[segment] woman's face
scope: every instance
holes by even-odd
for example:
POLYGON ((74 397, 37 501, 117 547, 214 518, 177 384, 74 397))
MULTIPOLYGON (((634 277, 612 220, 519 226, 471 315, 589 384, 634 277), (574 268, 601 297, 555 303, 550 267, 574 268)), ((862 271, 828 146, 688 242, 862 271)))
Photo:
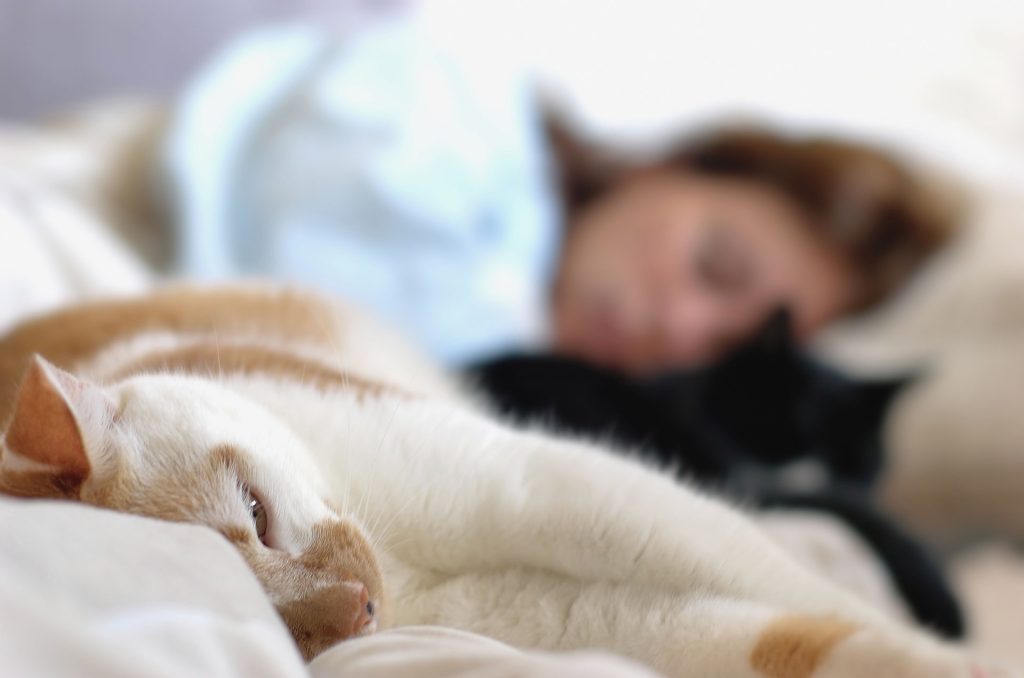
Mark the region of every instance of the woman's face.
POLYGON ((855 278, 838 254, 814 238, 803 214, 775 191, 758 183, 657 170, 632 176, 582 212, 570 229, 554 290, 555 342, 558 350, 632 372, 647 372, 663 368, 691 366, 710 361, 752 334, 778 305, 790 308, 797 337, 805 338, 844 310, 853 297, 855 278))

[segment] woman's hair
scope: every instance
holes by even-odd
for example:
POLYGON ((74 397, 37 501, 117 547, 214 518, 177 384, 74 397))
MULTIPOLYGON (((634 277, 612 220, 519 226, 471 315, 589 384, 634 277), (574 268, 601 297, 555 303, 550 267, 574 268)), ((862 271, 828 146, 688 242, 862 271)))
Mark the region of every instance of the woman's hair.
POLYGON ((864 308, 888 296, 916 271, 924 260, 947 241, 962 215, 961 204, 947 191, 928 184, 879 148, 829 137, 795 137, 756 127, 723 128, 686 139, 668 151, 645 160, 629 160, 581 142, 554 118, 548 118, 548 133, 559 175, 567 224, 572 225, 580 211, 624 179, 642 170, 667 169, 728 179, 752 181, 777 190, 804 213, 820 239, 837 250, 852 267, 860 282, 856 308, 864 308))

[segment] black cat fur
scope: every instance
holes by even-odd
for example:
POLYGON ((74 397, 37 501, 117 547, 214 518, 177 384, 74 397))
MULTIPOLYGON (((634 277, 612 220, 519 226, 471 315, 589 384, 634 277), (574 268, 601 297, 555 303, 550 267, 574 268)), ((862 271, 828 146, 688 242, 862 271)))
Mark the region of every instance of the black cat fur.
POLYGON ((882 421, 892 399, 907 379, 854 380, 806 355, 791 339, 787 314, 780 312, 749 342, 712 366, 639 380, 565 356, 512 354, 482 363, 470 370, 470 375, 501 412, 525 419, 541 418, 562 429, 585 434, 599 434, 625 444, 642 447, 665 464, 682 468, 686 474, 711 483, 745 482, 752 475, 763 475, 770 489, 779 489, 774 483, 785 483, 784 474, 773 481, 772 476, 799 461, 820 466, 819 487, 835 483, 869 488, 882 464, 880 433, 882 421))

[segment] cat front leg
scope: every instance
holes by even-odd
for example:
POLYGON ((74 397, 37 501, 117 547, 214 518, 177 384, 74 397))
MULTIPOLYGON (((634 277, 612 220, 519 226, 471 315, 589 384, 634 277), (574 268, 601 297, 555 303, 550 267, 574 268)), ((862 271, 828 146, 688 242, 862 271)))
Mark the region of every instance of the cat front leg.
POLYGON ((638 463, 616 456, 594 445, 510 429, 466 412, 448 412, 422 405, 393 418, 387 444, 381 445, 373 461, 394 470, 356 471, 349 478, 372 474, 387 481, 374 484, 371 494, 350 503, 380 507, 369 522, 384 526, 379 541, 402 559, 437 573, 450 575, 516 566, 545 570, 584 581, 629 582, 679 594, 695 590, 776 604, 814 614, 842 613, 851 619, 886 624, 882 615, 796 563, 739 511, 638 463))
POLYGON ((429 582, 423 580, 403 593, 399 623, 447 625, 484 634, 520 647, 561 651, 596 648, 614 651, 644 663, 673 678, 983 678, 1004 678, 1015 674, 980 665, 960 650, 913 632, 871 628, 835 615, 808 615, 753 601, 702 594, 674 595, 624 584, 587 583, 543 572, 519 568, 466 575, 429 582))

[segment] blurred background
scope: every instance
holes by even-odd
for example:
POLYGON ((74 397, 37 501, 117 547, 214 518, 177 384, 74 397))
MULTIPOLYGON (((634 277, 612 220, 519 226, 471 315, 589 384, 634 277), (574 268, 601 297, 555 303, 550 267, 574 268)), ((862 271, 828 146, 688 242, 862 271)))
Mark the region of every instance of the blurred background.
MULTIPOLYGON (((103 190, 123 193, 104 203, 123 213, 110 220, 151 266, 192 276, 273 275, 343 291, 395 318, 418 312, 445 319, 446 326, 508 325, 456 347, 424 330, 420 338, 443 357, 457 362, 515 343, 534 345, 553 331, 537 310, 557 276, 561 244, 558 220, 573 221, 549 186, 564 160, 543 135, 548 111, 578 140, 621 155, 656 155, 707 129, 746 123, 798 137, 826 136, 875 147, 916 174, 947 177, 950 190, 1014 191, 1024 183, 1024 9, 1016 2, 869 2, 838 6, 795 0, 764 5, 745 2, 510 2, 303 0, 233 0, 217 3, 104 0, 88 3, 0 0, 0 118, 14 124, 79 125, 79 139, 109 142, 107 156, 128 164, 140 191, 112 178, 103 190), (391 302, 398 287, 444 286, 424 270, 404 282, 367 264, 366 251, 394 247, 349 236, 345 245, 324 246, 325 222, 388 222, 401 232, 445 230, 450 252, 462 247, 464 264, 486 248, 464 231, 493 229, 499 242, 476 281, 491 296, 474 311, 432 307, 418 311, 391 302), (321 148, 334 144, 334 160, 312 158, 308 147, 318 135, 321 148), (362 294, 369 275, 385 293, 362 294), (233 231, 240 222, 248 242, 240 245, 233 231), (370 183, 378 203, 359 194, 370 183), (324 183, 298 188, 315 174, 324 183), (335 185, 351 195, 328 198, 335 185), (332 261, 315 260, 322 251, 332 251, 332 261), (489 305, 508 320, 482 312, 489 305), (359 285, 336 272, 345 267, 359 285), (353 254, 338 264, 341 248, 353 254)), ((78 164, 116 165, 85 152, 78 164)), ((452 266, 453 259, 424 262, 419 268, 452 266)))
MULTIPOLYGON (((516 51, 535 68, 542 82, 593 130, 647 139, 723 113, 772 115, 792 124, 828 125, 883 137, 1008 180, 1020 180, 1024 152, 1024 102, 1019 84, 1024 81, 1024 11, 1017 2, 989 0, 970 3, 910 1, 898 3, 872 2, 826 6, 807 0, 786 0, 767 6, 742 1, 665 3, 655 1, 453 2, 442 0, 422 9, 444 16, 455 34, 487 36, 486 45, 516 51)), ((306 18, 351 24, 409 9, 409 0, 226 0, 218 3, 99 0, 86 4, 54 0, 1 0, 0 7, 0 117, 25 121, 110 96, 172 97, 224 43, 244 30, 269 22, 306 18)))

